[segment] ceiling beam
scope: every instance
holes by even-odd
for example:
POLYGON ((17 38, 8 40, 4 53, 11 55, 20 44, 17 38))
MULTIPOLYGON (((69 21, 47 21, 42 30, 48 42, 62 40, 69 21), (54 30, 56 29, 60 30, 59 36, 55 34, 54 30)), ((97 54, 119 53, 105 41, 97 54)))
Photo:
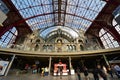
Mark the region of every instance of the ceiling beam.
POLYGON ((61 21, 61 8, 62 2, 61 1, 63 0, 58 0, 58 25, 60 25, 61 21))
POLYGON ((55 21, 55 4, 54 0, 52 0, 52 5, 54 17, 53 21, 55 25, 56 24, 55 21))
MULTIPOLYGON (((38 17, 39 16, 43 16, 51 14, 53 14, 53 12, 49 13, 40 14, 26 18, 18 21, 8 26, 13 26, 18 25, 26 21, 27 20, 38 17)), ((73 14, 69 13, 65 13, 68 15, 75 16, 83 19, 88 21, 93 22, 93 21, 84 17, 73 14)), ((64 12, 60 12, 60 14, 64 14, 64 12)), ((59 12, 54 12, 57 13, 59 12)))
POLYGON ((65 0, 65 7, 64 16, 63 23, 64 21, 63 26, 65 25, 65 19, 66 15, 67 5, 68 0, 65 0))

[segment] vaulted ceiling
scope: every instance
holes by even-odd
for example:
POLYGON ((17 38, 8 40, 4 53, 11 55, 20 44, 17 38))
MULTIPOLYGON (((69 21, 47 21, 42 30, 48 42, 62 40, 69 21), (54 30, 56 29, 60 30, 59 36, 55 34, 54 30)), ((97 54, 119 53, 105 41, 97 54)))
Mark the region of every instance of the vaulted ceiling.
MULTIPOLYGON (((7 6, 10 10, 9 14, 6 15, 8 15, 8 19, 4 22, 5 26, 7 26, 7 29, 11 28, 11 26, 16 26, 19 31, 21 35, 25 33, 25 34, 35 30, 39 30, 43 29, 44 30, 51 27, 61 26, 64 27, 64 26, 69 27, 73 29, 80 30, 84 31, 84 32, 96 35, 95 33, 99 31, 101 27, 102 27, 105 25, 109 26, 107 23, 109 22, 105 21, 111 19, 112 13, 115 9, 120 3, 120 1, 118 0, 112 1, 114 0, 3 0, 7 6), (14 15, 11 17, 9 16, 14 15), (28 30, 29 28, 29 32, 28 30)), ((1 31, 3 31, 2 28, 1 31)))
POLYGON ((52 26, 67 26, 83 30, 84 31, 85 31, 89 28, 91 24, 97 16, 101 10, 102 10, 106 3, 105 1, 99 0, 11 0, 14 5, 27 24, 29 25, 32 30, 41 29, 52 26))

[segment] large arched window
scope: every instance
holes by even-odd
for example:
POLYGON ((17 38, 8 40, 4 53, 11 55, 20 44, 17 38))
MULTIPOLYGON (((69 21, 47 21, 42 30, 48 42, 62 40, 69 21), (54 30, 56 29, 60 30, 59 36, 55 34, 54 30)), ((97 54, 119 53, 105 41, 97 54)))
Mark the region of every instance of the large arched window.
POLYGON ((115 28, 120 35, 120 26, 115 20, 114 18, 112 22, 112 23, 115 28))
POLYGON ((120 35, 120 5, 113 11, 112 15, 113 13, 114 17, 112 21, 112 24, 120 35))
POLYGON ((118 42, 114 40, 114 38, 110 35, 112 34, 109 34, 106 30, 102 29, 101 29, 99 33, 99 36, 103 44, 106 49, 108 48, 112 48, 119 47, 119 46, 118 42))
POLYGON ((15 27, 14 27, 8 31, 3 35, 1 36, 0 41, 0 47, 5 48, 9 45, 13 43, 14 42, 15 42, 16 37, 18 33, 15 27))
POLYGON ((6 14, 10 11, 9 10, 5 3, 4 4, 3 0, 0 0, 0 10, 6 14))

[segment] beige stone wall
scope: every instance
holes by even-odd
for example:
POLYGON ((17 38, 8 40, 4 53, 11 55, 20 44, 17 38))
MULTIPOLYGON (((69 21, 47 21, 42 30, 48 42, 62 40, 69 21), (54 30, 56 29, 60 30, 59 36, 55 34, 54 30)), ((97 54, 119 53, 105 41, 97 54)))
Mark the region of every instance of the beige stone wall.
POLYGON ((74 51, 72 52, 87 50, 91 50, 95 48, 97 48, 95 49, 99 48, 97 44, 98 43, 96 43, 90 38, 85 37, 82 33, 83 32, 80 32, 81 36, 80 36, 72 41, 73 42, 68 42, 70 41, 66 39, 61 37, 57 37, 48 41, 43 39, 43 38, 39 36, 39 31, 36 31, 31 34, 27 35, 23 44, 25 48, 24 49, 33 51, 37 51, 50 52, 54 51, 55 52, 66 52, 66 51, 70 52, 74 51), (85 41, 87 40, 88 42, 85 41))

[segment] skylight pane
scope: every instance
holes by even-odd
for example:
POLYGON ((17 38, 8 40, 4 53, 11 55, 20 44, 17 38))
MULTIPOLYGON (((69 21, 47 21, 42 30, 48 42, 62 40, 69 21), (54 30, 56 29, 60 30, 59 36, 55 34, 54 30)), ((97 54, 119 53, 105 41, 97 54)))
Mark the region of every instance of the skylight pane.
POLYGON ((77 5, 78 0, 68 0, 68 4, 72 4, 77 5))
MULTIPOLYGON (((72 16, 77 17, 75 16, 74 15, 75 14, 76 15, 80 18, 83 19, 79 21, 79 23, 82 25, 78 28, 81 28, 85 30, 86 31, 94 20, 105 5, 106 3, 106 2, 99 0, 81 0, 74 2, 74 0, 68 0, 67 13, 72 13, 73 15, 70 15, 70 18, 72 16)), ((77 27, 75 26, 79 27, 78 26, 74 24, 70 27, 77 27)), ((71 24, 72 23, 68 23, 68 21, 65 22, 67 22, 66 24, 70 26, 71 24)), ((74 18, 72 19, 74 19, 73 22, 75 21, 75 23, 78 23, 78 22, 76 22, 74 18)), ((66 17, 66 21, 67 20, 69 17, 66 17)))
POLYGON ((75 14, 79 16, 82 16, 83 18, 83 14, 85 14, 86 9, 82 8, 77 8, 76 13, 75 14))
MULTIPOLYGON (((90 26, 91 24, 97 16, 104 6, 105 6, 106 2, 101 0, 67 0, 68 1, 64 0, 62 0, 61 3, 61 9, 59 9, 63 13, 59 13, 61 16, 60 22, 64 23, 65 26, 67 26, 75 28, 82 29, 86 31, 90 26), (67 3, 67 5, 65 4, 67 3)), ((27 24, 28 22, 28 24, 32 30, 38 29, 40 28, 44 28, 50 25, 58 24, 59 23, 58 21, 58 0, 11 0, 24 19, 27 19, 31 17, 33 18, 26 21, 27 24)))
POLYGON ((74 15, 75 11, 75 6, 68 6, 66 12, 69 13, 73 13, 74 15))
POLYGON ((89 5, 90 5, 92 1, 95 1, 93 0, 80 0, 79 3, 79 5, 80 3, 82 7, 89 7, 89 5))
POLYGON ((53 24, 53 20, 51 19, 53 19, 53 15, 49 14, 51 15, 47 14, 49 15, 47 16, 43 14, 50 13, 54 12, 53 11, 52 0, 11 0, 22 16, 22 17, 26 19, 27 18, 32 17, 34 18, 32 18, 28 20, 26 20, 26 22, 30 27, 33 31, 34 30, 38 29, 42 27, 42 28, 45 27, 50 26, 48 25, 53 24), (34 17, 35 15, 37 17, 34 17), (39 16, 40 15, 42 16, 39 16))

